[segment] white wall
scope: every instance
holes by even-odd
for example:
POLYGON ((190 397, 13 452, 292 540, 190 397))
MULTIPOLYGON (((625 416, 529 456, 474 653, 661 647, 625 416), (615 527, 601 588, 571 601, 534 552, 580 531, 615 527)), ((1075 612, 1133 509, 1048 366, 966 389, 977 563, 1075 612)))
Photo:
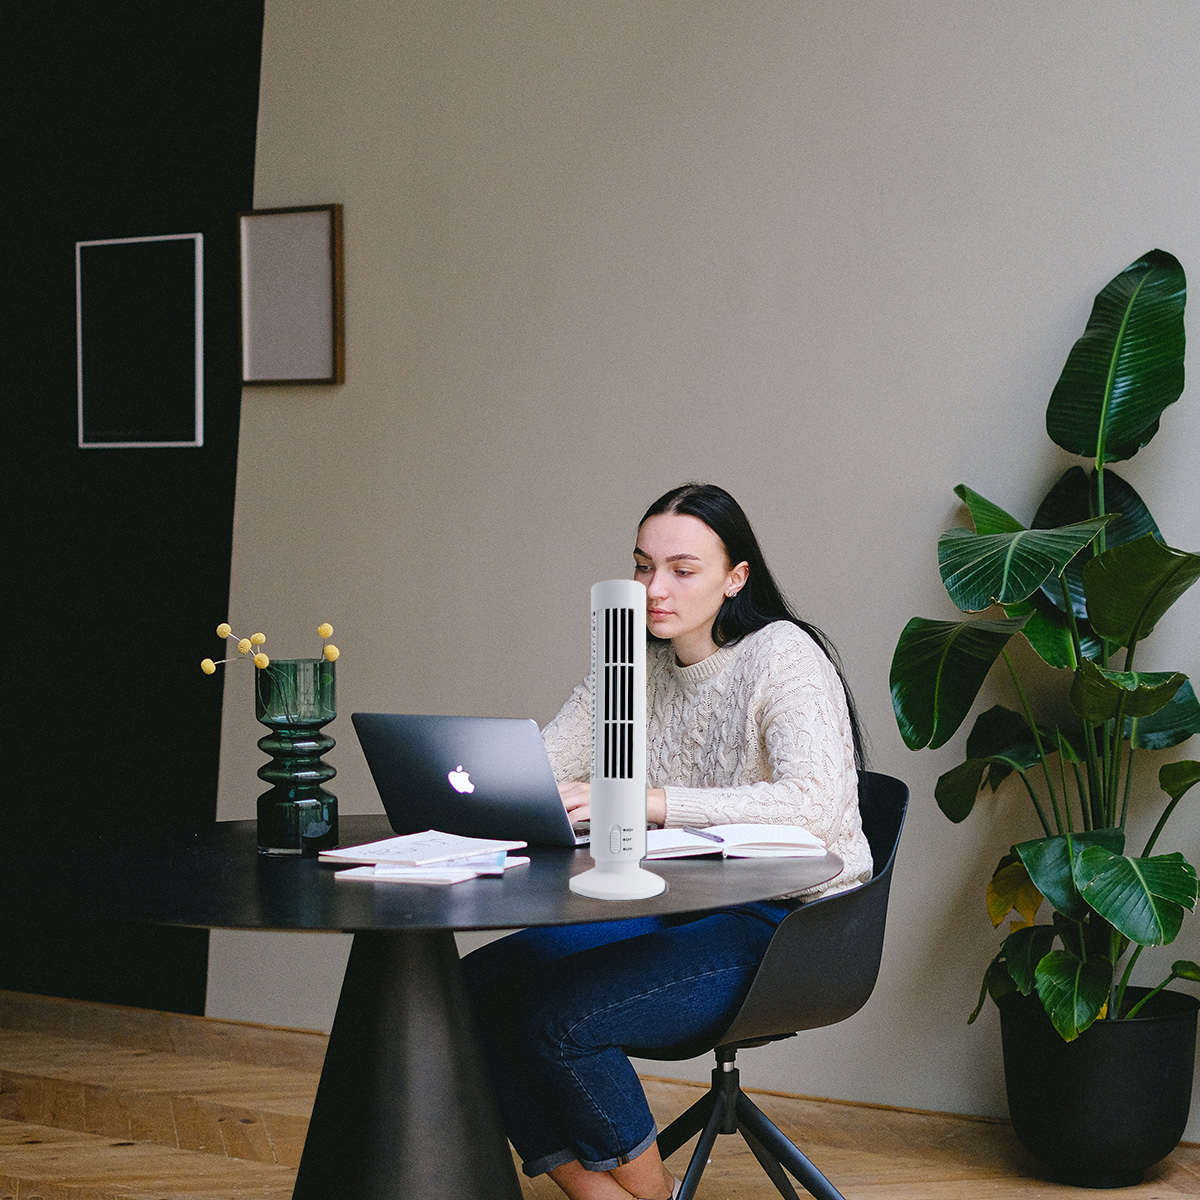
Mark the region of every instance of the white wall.
MULTIPOLYGON (((1004 1112, 995 1009, 964 1024, 996 941, 983 910, 983 885, 1007 844, 1036 831, 1020 795, 1006 791, 956 828, 936 811, 931 787, 962 745, 914 756, 901 745, 889 707, 888 668, 897 635, 910 615, 952 616, 936 573, 935 536, 960 516, 951 488, 963 481, 1025 518, 1067 462, 1043 434, 1044 404, 1097 289, 1143 251, 1160 245, 1200 272, 1200 7, 1188 2, 1091 3, 803 0, 449 3, 436 0, 267 0, 256 188, 258 206, 342 201, 346 220, 348 382, 340 388, 250 390, 244 396, 230 617, 239 631, 261 626, 276 654, 314 652, 321 619, 338 630, 340 708, 550 716, 585 666, 588 585, 627 569, 635 519, 654 496, 689 477, 719 481, 742 499, 793 601, 838 642, 873 740, 874 766, 908 779, 915 797, 896 875, 889 942, 879 989, 864 1012, 845 1024, 756 1054, 756 1085, 951 1111, 1004 1112)), ((343 937, 214 934, 209 1013, 328 1028, 346 946, 343 937)), ((1185 392, 1156 442, 1125 469, 1175 545, 1200 546, 1199 413, 1185 392)), ((248 819, 260 787, 248 674, 228 673, 219 816, 248 819)), ((342 813, 379 811, 348 719, 332 725, 342 813)), ((1190 596, 1147 648, 1141 666, 1197 667, 1190 596)), ((1174 818, 1178 847, 1200 859, 1200 834, 1190 813, 1174 818)), ((1195 925, 1161 960, 1199 953, 1195 925)))

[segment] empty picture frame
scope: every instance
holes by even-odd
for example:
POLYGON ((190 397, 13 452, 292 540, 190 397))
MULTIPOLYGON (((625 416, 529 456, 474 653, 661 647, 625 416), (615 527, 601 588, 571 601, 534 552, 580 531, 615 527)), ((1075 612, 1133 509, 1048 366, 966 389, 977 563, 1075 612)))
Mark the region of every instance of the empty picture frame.
POLYGON ((344 382, 342 205, 330 205, 255 210, 239 214, 242 362, 242 383, 248 385, 344 382))
POLYGON ((199 447, 203 444, 203 236, 197 233, 80 241, 76 243, 76 286, 78 447, 83 448, 199 447))

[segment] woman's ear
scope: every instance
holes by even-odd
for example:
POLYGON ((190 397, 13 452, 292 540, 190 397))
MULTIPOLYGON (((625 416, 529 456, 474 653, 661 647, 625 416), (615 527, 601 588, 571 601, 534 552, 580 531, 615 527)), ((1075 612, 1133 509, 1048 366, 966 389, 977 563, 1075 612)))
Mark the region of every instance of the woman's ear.
POLYGON ((749 573, 748 562, 742 561, 728 572, 725 594, 730 597, 736 595, 746 583, 749 573))

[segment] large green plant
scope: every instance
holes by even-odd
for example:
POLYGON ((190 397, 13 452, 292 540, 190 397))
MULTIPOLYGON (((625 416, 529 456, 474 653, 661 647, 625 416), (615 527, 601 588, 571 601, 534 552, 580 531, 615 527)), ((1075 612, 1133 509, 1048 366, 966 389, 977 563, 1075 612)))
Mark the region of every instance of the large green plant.
MULTIPOLYGON (((1175 257, 1155 249, 1125 269, 1098 294, 1084 333, 1074 346, 1048 404, 1046 430, 1057 445, 1092 464, 1069 468, 1044 498, 1029 527, 963 485, 956 487, 974 527, 948 529, 937 542, 941 577, 952 600, 966 614, 998 609, 996 617, 961 621, 911 620, 900 636, 891 667, 892 702, 900 731, 909 749, 940 748, 960 729, 992 667, 1002 661, 1014 684, 1017 708, 996 705, 978 716, 966 742, 966 761, 941 776, 934 795, 950 820, 965 820, 984 786, 995 790, 1010 775, 1020 780, 1040 823, 1042 836, 1014 845, 998 866, 988 887, 988 910, 996 927, 1012 916, 1011 929, 986 973, 979 1003, 1014 990, 1037 993, 1060 1035, 1071 1040, 1100 1016, 1117 1019, 1135 1014, 1124 996, 1133 965, 1145 946, 1170 944, 1197 898, 1197 871, 1178 853, 1152 854, 1166 821, 1200 776, 1200 762, 1177 760, 1160 768, 1164 810, 1139 855, 1124 852, 1137 754, 1176 746, 1200 730, 1200 705, 1184 673, 1135 670, 1136 649, 1171 605, 1200 575, 1200 556, 1166 546, 1143 500, 1108 465, 1133 455, 1155 435, 1163 412, 1183 389, 1185 275, 1175 257), (1059 672, 1065 693, 1057 719, 1036 716, 1015 659, 1044 663, 1059 672), (1026 641, 1037 657, 1011 653, 1014 637, 1026 641)), ((1179 960, 1161 987, 1174 978, 1200 979, 1200 966, 1179 960)))

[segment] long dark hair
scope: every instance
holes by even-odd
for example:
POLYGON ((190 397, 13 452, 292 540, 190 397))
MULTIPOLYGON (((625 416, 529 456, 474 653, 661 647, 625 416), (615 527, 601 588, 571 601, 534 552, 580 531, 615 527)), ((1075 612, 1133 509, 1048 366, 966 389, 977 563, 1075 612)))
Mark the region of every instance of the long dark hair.
POLYGON ((748 566, 748 579, 736 594, 725 598, 713 622, 711 637, 716 646, 732 645, 748 634, 776 621, 787 621, 797 626, 813 639, 834 666, 845 694, 853 738, 856 766, 862 770, 865 765, 864 739, 860 720, 835 647, 820 629, 802 619, 791 607, 771 574, 756 536, 741 506, 727 491, 713 484, 687 483, 664 494, 649 507, 639 522, 639 529, 649 517, 668 513, 695 517, 705 523, 723 543, 730 567, 745 561, 748 566))

